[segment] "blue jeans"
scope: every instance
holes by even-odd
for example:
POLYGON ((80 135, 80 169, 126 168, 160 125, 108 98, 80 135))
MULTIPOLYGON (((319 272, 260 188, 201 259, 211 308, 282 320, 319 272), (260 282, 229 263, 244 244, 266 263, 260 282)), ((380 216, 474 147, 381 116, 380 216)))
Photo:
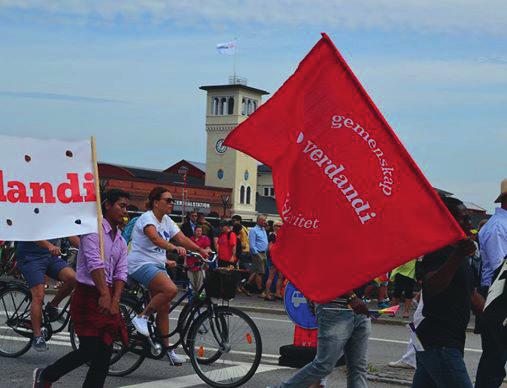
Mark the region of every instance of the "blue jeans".
POLYGON ((506 375, 505 371, 505 367, 507 360, 507 329, 503 326, 502 322, 491 322, 484 319, 481 329, 481 333, 482 347, 483 351, 479 363, 476 377, 475 388, 497 388, 501 386, 506 375))
POLYGON ((412 388, 471 388, 473 387, 463 359, 463 355, 459 349, 455 348, 439 347, 425 349, 423 352, 416 352, 417 367, 413 380, 412 388))
POLYGON ((367 344, 371 329, 371 321, 363 315, 357 315, 349 310, 326 310, 326 307, 335 307, 337 305, 325 304, 317 306, 318 338, 317 353, 315 359, 303 368, 286 382, 280 386, 284 388, 306 388, 331 373, 340 357, 345 353, 347 364, 347 388, 362 388, 367 387, 367 344))

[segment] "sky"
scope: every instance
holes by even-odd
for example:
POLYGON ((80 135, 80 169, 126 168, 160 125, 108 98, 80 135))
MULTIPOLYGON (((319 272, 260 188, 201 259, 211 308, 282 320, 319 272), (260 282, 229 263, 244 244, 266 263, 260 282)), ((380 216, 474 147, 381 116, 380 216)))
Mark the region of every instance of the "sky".
POLYGON ((0 0, 0 133, 8 135, 78 139, 96 135, 100 161, 162 170, 182 159, 205 161, 205 94, 198 86, 226 83, 233 70, 233 58, 217 54, 215 45, 237 38, 236 68, 238 75, 248 78, 248 85, 274 93, 295 70, 298 64, 325 32, 330 36, 384 116, 432 184, 492 211, 503 178, 507 178, 507 2, 500 0, 481 2, 465 0, 353 0, 234 0, 228 1, 162 0, 0 0))

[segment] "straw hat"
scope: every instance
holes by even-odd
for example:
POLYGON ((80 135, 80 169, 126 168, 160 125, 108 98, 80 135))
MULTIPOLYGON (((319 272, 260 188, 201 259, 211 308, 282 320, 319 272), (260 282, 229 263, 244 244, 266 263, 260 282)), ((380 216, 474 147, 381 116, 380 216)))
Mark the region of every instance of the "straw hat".
POLYGON ((495 201, 495 203, 500 203, 505 195, 507 195, 507 179, 503 179, 505 180, 502 180, 501 185, 500 195, 498 197, 495 201))

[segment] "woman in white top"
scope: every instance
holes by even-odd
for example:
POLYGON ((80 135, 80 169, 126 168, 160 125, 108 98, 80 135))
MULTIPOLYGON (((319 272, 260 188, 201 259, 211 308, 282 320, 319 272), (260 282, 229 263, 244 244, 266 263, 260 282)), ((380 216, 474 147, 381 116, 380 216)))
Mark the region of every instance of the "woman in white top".
MULTIPOLYGON (((171 300, 178 294, 177 288, 167 273, 166 266, 173 269, 177 262, 166 259, 166 251, 175 251, 182 256, 186 256, 186 249, 198 252, 207 259, 209 250, 205 250, 200 248, 182 233, 177 225, 169 216, 172 211, 174 199, 168 189, 163 187, 156 187, 150 193, 147 205, 148 211, 139 217, 133 229, 131 239, 132 244, 128 259, 129 275, 134 279, 149 289, 151 297, 150 302, 142 313, 134 318, 132 322, 138 332, 146 336, 150 335, 147 324, 148 318, 151 314, 157 313, 156 319, 157 327, 161 335, 169 335, 169 308, 171 300), (170 243, 172 238, 181 246, 176 246, 170 243)), ((172 364, 182 364, 185 360, 178 356, 173 351, 166 354, 172 364)), ((164 345, 169 347, 169 341, 167 337, 164 345)))

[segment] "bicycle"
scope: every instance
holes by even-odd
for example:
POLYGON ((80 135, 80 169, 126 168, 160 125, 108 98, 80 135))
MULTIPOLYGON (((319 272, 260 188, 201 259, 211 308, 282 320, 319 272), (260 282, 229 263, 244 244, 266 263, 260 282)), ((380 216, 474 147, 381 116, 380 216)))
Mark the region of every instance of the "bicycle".
MULTIPOLYGON (((128 330, 130 340, 127 347, 116 341, 113 346, 113 354, 108 374, 115 376, 125 376, 139 368, 145 358, 162 359, 167 350, 172 350, 181 345, 183 349, 190 359, 193 369, 204 382, 213 387, 236 387, 245 383, 252 377, 259 366, 262 354, 262 343, 259 331, 252 319, 244 312, 228 305, 228 300, 234 296, 237 284, 230 279, 233 275, 233 271, 217 269, 212 271, 206 271, 204 284, 196 291, 190 288, 170 306, 170 314, 186 299, 190 299, 181 311, 175 328, 167 336, 159 335, 153 315, 150 319, 148 325, 150 336, 146 337, 136 332, 131 322, 134 316, 144 310, 150 299, 148 290, 135 282, 125 291, 120 303, 120 310, 128 330), (174 337, 177 333, 180 338, 166 349, 163 345, 163 339, 174 337), (218 298, 223 300, 219 306, 218 298), (127 361, 122 358, 128 357, 127 361)), ((188 252, 189 256, 197 258, 202 266, 214 263, 216 259, 206 260, 196 253, 188 252)), ((179 266, 186 270, 190 268, 183 266, 179 266)))
MULTIPOLYGON (((32 298, 31 293, 25 282, 22 280, 16 279, 5 284, 4 288, 0 289, 0 356, 12 358, 19 357, 24 354, 30 349, 33 339, 33 334, 30 310, 32 298)), ((51 320, 43 308, 42 312, 41 333, 46 341, 49 341, 53 335, 61 332, 66 328, 70 321, 69 304, 70 306, 70 298, 68 298, 64 306, 55 320, 51 320)), ((78 250, 70 247, 66 252, 62 252, 62 256, 67 256, 78 250)))

